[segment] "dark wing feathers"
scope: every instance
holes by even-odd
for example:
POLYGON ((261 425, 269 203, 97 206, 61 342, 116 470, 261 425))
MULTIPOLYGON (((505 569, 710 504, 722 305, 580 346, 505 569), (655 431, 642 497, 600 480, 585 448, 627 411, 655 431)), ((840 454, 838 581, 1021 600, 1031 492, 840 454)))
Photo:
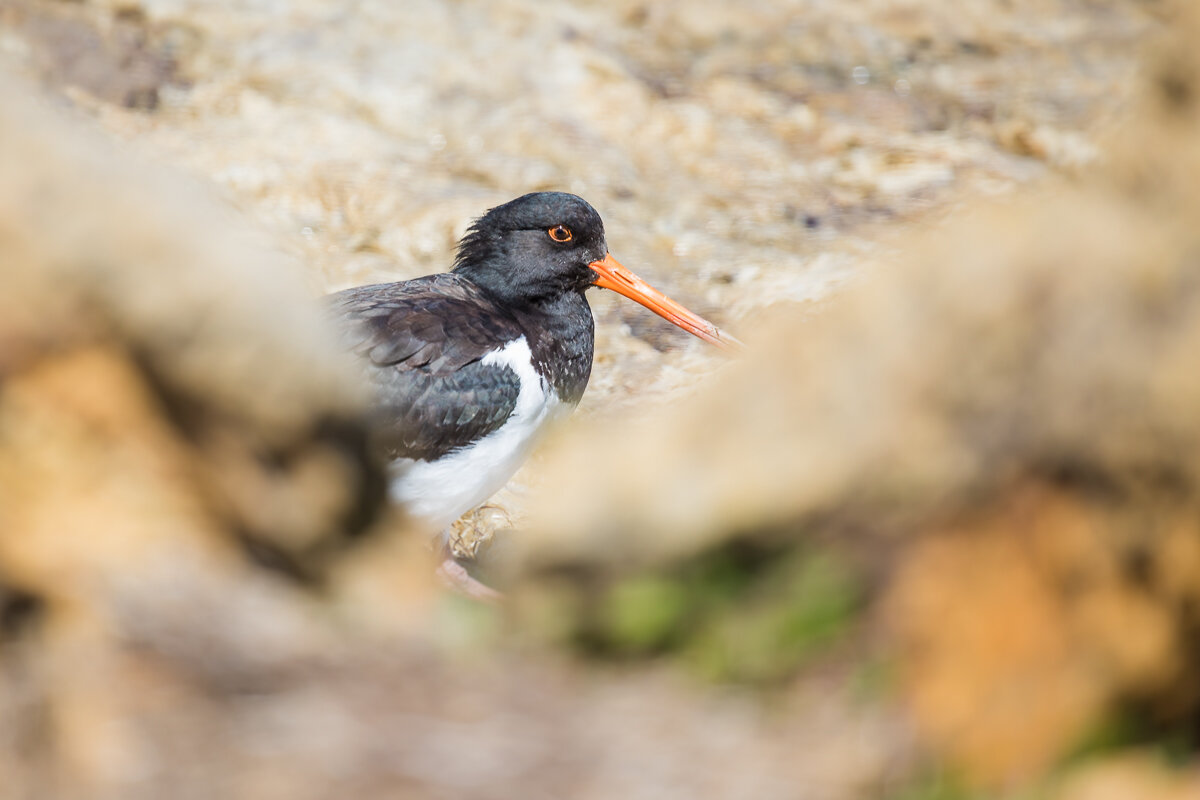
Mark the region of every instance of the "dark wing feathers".
POLYGON ((331 310, 339 317, 347 348, 361 356, 369 379, 377 394, 377 431, 385 456, 430 460, 464 446, 499 428, 513 411, 520 388, 519 377, 506 366, 480 363, 486 355, 524 334, 518 323, 472 284, 450 273, 398 283, 352 288, 328 297, 331 310))
POLYGON ((519 378, 507 367, 474 362, 453 373, 438 376, 418 369, 401 373, 392 369, 376 370, 375 381, 383 400, 377 409, 376 430, 385 455, 391 458, 403 457, 421 460, 432 460, 467 445, 499 428, 513 411, 520 388, 519 378))

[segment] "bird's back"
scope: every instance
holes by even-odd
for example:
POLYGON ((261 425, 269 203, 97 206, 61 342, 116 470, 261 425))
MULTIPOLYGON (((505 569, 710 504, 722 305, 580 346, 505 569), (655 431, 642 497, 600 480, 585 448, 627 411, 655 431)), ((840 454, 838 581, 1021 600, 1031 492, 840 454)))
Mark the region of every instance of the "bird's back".
POLYGON ((484 359, 524 335, 519 323, 470 282, 453 274, 439 274, 402 282, 351 288, 329 296, 328 304, 340 322, 346 347, 358 356, 376 396, 375 415, 379 443, 386 457, 431 461, 478 440, 500 428, 514 410, 521 388, 520 378, 510 367, 484 359))

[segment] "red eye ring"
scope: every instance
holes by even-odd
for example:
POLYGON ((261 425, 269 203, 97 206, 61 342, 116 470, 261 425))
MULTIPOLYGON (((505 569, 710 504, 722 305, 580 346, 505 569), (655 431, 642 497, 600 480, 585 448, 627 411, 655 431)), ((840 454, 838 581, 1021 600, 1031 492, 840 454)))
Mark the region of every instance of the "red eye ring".
POLYGON ((560 243, 565 243, 570 242, 573 238, 573 232, 565 226, 560 224, 548 229, 548 234, 553 241, 560 243))

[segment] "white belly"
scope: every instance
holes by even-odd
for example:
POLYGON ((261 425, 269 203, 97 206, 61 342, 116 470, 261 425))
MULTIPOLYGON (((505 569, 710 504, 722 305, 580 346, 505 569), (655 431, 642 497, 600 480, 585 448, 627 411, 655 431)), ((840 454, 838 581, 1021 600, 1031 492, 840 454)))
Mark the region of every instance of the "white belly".
POLYGON ((513 412, 502 427, 470 445, 431 462, 397 458, 391 465, 390 494, 407 512, 439 529, 447 527, 461 515, 483 503, 506 484, 527 458, 539 437, 551 423, 569 413, 573 407, 560 401, 554 391, 533 368, 528 344, 524 336, 485 356, 481 363, 507 366, 517 374, 521 386, 513 412))

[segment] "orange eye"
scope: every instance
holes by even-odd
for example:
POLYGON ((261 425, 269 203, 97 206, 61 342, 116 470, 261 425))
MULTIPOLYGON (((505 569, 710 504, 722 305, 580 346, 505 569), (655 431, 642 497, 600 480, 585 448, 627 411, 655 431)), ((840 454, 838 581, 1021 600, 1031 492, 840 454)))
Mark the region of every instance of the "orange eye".
POLYGON ((555 242, 562 243, 570 242, 573 238, 573 234, 570 229, 563 225, 558 225, 548 229, 548 234, 555 242))

